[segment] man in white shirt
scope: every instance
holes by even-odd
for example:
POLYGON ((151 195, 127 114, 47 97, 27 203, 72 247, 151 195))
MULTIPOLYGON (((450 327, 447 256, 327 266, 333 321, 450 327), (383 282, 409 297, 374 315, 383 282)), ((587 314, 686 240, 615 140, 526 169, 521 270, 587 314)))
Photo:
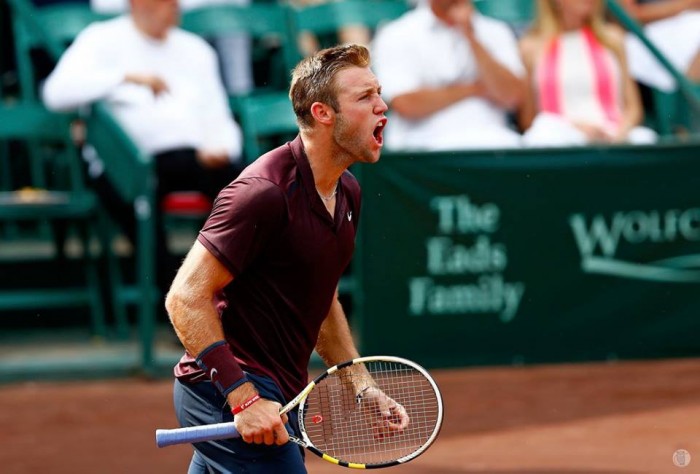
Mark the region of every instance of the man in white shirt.
POLYGON ((471 0, 426 0, 400 18, 388 24, 378 32, 372 44, 372 53, 375 72, 383 86, 383 97, 390 106, 392 117, 386 129, 386 149, 454 150, 461 149, 515 147, 520 146, 520 135, 509 127, 507 113, 519 106, 525 91, 524 72, 515 35, 505 23, 480 15, 474 9, 471 0))
MULTIPOLYGON (((173 191, 185 190, 202 192, 213 200, 220 190, 237 176, 242 150, 242 137, 240 129, 232 117, 220 76, 216 53, 203 39, 176 27, 179 21, 178 0, 130 0, 130 14, 90 25, 80 34, 62 57, 44 85, 43 98, 47 108, 60 111, 76 109, 101 99, 107 103, 119 122, 141 150, 154 157, 158 186, 157 199, 173 191)), ((97 189, 125 231, 134 240, 133 212, 124 212, 119 209, 130 209, 128 203, 114 202, 116 196, 97 165, 88 169, 97 189)), ((159 234, 164 235, 158 212, 156 212, 159 234)), ((158 248, 165 247, 162 240, 158 248)))
MULTIPOLYGON (((252 51, 252 42, 248 33, 232 32, 206 39, 210 41, 216 50, 220 63, 223 82, 228 93, 232 95, 243 95, 251 92, 254 87, 252 51)), ((180 0, 178 4, 182 12, 221 4, 225 5, 246 6, 250 4, 252 0, 180 0)), ((113 15, 125 13, 129 8, 129 0, 90 0, 91 8, 96 12, 113 15)))

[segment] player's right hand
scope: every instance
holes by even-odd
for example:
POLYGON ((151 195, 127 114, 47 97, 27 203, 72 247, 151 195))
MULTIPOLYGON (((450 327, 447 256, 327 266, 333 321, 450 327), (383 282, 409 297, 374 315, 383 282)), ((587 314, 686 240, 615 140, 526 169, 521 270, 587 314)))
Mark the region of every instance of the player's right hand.
MULTIPOLYGON (((280 415, 279 411, 282 405, 278 402, 262 398, 234 416, 234 421, 242 440, 247 443, 274 445, 283 445, 289 441, 289 435, 285 428, 288 418, 286 414, 280 415)), ((229 406, 238 406, 256 393, 251 383, 246 383, 228 395, 229 406)))

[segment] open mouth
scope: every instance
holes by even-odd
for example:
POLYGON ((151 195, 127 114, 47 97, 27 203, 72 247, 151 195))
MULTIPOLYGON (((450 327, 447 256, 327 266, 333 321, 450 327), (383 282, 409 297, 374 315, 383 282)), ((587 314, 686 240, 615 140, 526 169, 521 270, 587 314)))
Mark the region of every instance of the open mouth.
POLYGON ((383 132, 388 119, 385 118, 381 120, 380 120, 375 127, 373 134, 375 141, 380 148, 383 144, 383 132))

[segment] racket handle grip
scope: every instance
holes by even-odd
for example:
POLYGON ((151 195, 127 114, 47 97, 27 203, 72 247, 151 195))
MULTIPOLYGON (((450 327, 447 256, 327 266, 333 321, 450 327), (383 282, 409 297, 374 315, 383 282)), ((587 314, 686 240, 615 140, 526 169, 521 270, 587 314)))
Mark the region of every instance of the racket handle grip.
POLYGON ((221 423, 173 429, 160 429, 156 430, 156 445, 160 448, 177 444, 187 444, 208 441, 238 437, 240 436, 233 421, 232 422, 221 423))

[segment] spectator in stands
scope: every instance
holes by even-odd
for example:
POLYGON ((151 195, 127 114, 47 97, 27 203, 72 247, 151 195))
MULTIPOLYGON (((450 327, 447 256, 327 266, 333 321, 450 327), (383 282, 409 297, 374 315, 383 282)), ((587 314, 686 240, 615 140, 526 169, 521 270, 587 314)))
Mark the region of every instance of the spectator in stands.
MULTIPOLYGON (((203 192, 213 199, 222 188, 238 175, 242 144, 241 131, 231 115, 221 81, 215 52, 205 41, 176 27, 179 19, 177 0, 131 0, 131 14, 90 25, 73 42, 45 83, 42 96, 48 108, 55 110, 76 109, 99 100, 105 100, 118 120, 142 151, 154 156, 158 182, 157 198, 176 190, 193 190, 203 192)), ((134 237, 133 211, 127 203, 114 203, 110 185, 103 176, 100 163, 94 160, 88 170, 98 189, 129 236, 134 237)))
POLYGON ((525 92, 524 69, 519 56, 516 37, 505 23, 481 15, 475 10, 471 0, 429 0, 377 31, 372 47, 376 74, 383 85, 383 94, 392 111, 392 119, 386 129, 386 149, 447 150, 520 146, 520 135, 509 127, 508 112, 519 106, 525 92))
MULTIPOLYGON (((675 67, 693 81, 700 82, 700 0, 619 0, 631 16, 644 25, 644 33, 648 38, 675 67)), ((675 89, 675 81, 635 35, 630 33, 627 37, 626 45, 632 74, 639 82, 667 91, 675 89)))
POLYGON ((624 33, 619 27, 603 22, 603 0, 539 0, 537 16, 533 27, 521 40, 521 51, 528 73, 529 92, 520 113, 521 125, 526 130, 523 139, 527 146, 560 146, 631 141, 637 143, 655 141, 655 132, 639 126, 643 113, 638 90, 627 69, 624 47, 624 33))
MULTIPOLYGON (((248 34, 235 32, 212 38, 207 38, 213 45, 216 50, 221 67, 222 78, 227 92, 232 95, 244 95, 252 91, 254 87, 252 56, 252 42, 248 34)), ((91 8, 99 13, 110 14, 121 14, 127 11, 129 7, 129 0, 90 0, 91 8)), ((229 4, 237 6, 245 6, 250 4, 251 0, 179 0, 178 3, 181 10, 185 12, 189 10, 201 8, 214 5, 229 4)))

